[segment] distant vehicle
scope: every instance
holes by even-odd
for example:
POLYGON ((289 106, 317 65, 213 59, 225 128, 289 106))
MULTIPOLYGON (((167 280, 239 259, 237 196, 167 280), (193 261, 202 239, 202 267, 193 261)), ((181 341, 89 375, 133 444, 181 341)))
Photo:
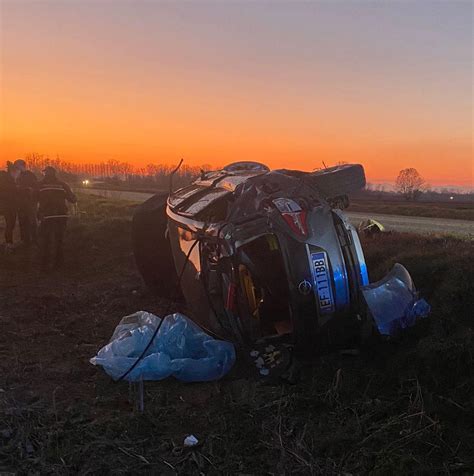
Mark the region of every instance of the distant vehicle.
POLYGON ((86 178, 82 180, 81 179, 80 184, 81 186, 87 188, 102 187, 106 185, 107 185, 105 181, 95 178, 86 178))
POLYGON ((342 209, 348 205, 348 194, 364 187, 366 182, 363 166, 356 164, 333 167, 310 173, 293 170, 271 170, 265 165, 254 162, 239 162, 228 165, 222 170, 204 173, 192 184, 168 195, 157 194, 138 207, 133 220, 133 242, 136 264, 145 282, 158 296, 172 297, 177 285, 187 301, 190 317, 205 330, 214 336, 245 345, 264 339, 284 340, 302 351, 315 352, 334 346, 343 346, 376 333, 391 335, 410 324, 416 300, 416 293, 410 276, 403 266, 397 264, 388 277, 374 285, 370 285, 363 252, 356 229, 347 220, 342 209))

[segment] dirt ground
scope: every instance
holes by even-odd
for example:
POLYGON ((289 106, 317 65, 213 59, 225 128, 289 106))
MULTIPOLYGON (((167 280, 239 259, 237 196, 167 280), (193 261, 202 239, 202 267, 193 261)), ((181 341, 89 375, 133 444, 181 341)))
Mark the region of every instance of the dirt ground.
MULTIPOLYGON (((401 341, 361 351, 359 355, 326 354, 304 368, 299 383, 266 382, 247 376, 246 367, 239 364, 222 381, 203 384, 183 384, 173 380, 145 383, 145 413, 136 410, 137 389, 124 382, 115 383, 99 368, 92 366, 88 360, 107 342, 121 317, 141 309, 160 314, 170 303, 147 294, 135 270, 130 247, 130 221, 133 205, 90 198, 81 203, 82 217, 73 219, 68 230, 66 270, 49 275, 40 274, 35 253, 18 252, 0 256, 0 471, 21 474, 292 474, 472 474, 474 467, 474 389, 473 342, 474 277, 472 242, 440 237, 388 234, 366 240, 365 249, 372 280, 379 279, 397 260, 407 266, 420 290, 433 307, 432 315, 409 332, 401 341), (183 448, 183 439, 191 433, 199 439, 199 445, 191 449, 183 448)), ((186 311, 183 303, 174 303, 173 310, 186 311)))

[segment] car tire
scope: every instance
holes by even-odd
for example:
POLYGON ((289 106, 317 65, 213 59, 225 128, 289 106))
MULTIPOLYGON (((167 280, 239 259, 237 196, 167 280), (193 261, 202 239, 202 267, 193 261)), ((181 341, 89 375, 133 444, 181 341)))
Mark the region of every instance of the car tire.
POLYGON ((345 164, 338 166, 332 167, 311 173, 311 181, 316 187, 322 197, 327 198, 349 194, 362 189, 366 184, 365 172, 361 164, 345 164))
POLYGON ((161 297, 176 298, 178 292, 176 288, 178 279, 169 239, 167 235, 167 217, 166 210, 168 194, 156 194, 142 204, 138 206, 134 214, 132 224, 132 244, 136 265, 147 287, 155 294, 161 297))

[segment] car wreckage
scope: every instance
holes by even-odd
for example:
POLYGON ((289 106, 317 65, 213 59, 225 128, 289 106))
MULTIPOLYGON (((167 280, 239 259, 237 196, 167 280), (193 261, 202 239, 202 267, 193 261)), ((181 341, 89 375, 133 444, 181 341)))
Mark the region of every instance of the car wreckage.
POLYGON ((348 195, 364 187, 366 183, 363 166, 356 164, 347 164, 311 172, 291 170, 271 170, 263 164, 252 162, 237 162, 217 171, 205 172, 190 185, 168 194, 156 194, 137 208, 133 221, 133 245, 136 264, 146 284, 158 295, 171 298, 181 294, 185 297, 191 319, 212 336, 246 346, 265 339, 282 340, 291 344, 295 352, 313 354, 330 348, 347 346, 374 335, 393 336, 416 321, 417 317, 426 315, 428 304, 419 299, 408 271, 398 263, 382 281, 370 284, 363 252, 357 231, 342 211, 348 204, 348 195))

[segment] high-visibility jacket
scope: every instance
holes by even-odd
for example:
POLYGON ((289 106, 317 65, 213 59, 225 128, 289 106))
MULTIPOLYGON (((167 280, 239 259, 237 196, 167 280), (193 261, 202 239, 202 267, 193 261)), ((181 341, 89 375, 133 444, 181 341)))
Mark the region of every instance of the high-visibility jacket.
POLYGON ((40 219, 63 218, 68 216, 68 211, 67 202, 76 203, 77 199, 68 184, 56 178, 48 177, 50 178, 45 178, 39 183, 38 192, 38 198, 39 206, 38 215, 40 219))

